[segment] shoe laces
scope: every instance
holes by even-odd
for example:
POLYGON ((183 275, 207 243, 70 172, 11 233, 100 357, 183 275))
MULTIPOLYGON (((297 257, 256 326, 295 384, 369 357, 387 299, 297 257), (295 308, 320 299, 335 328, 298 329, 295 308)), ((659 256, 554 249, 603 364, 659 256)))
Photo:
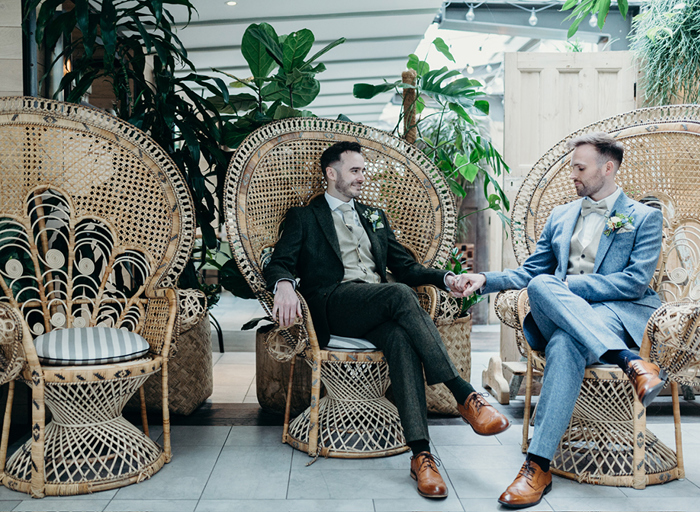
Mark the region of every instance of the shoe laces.
POLYGON ((484 397, 488 395, 482 393, 474 392, 470 394, 467 400, 467 404, 472 401, 477 413, 479 412, 482 407, 491 405, 486 401, 484 397))
POLYGON ((419 470, 424 464, 429 469, 439 474, 437 467, 441 466, 441 460, 437 457, 430 453, 421 453, 411 457, 411 460, 420 458, 419 465, 419 470))
POLYGON ((531 461, 527 460, 526 460, 522 467, 521 466, 520 475, 521 475, 526 479, 530 481, 532 481, 536 471, 535 467, 531 466, 531 461))

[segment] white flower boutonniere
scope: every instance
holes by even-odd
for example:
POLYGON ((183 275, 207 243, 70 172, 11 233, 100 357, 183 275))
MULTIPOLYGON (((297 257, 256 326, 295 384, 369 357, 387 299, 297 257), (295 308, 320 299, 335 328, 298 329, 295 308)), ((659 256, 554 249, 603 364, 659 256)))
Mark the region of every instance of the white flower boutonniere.
POLYGON ((606 222, 606 229, 604 233, 607 237, 614 232, 628 232, 633 231, 634 227, 633 222, 634 221, 633 217, 629 216, 613 211, 611 215, 606 222))
POLYGON ((372 228, 373 232, 377 232, 375 230, 384 228, 384 224, 381 220, 381 217, 378 210, 370 210, 368 209, 363 212, 363 216, 368 220, 372 228))

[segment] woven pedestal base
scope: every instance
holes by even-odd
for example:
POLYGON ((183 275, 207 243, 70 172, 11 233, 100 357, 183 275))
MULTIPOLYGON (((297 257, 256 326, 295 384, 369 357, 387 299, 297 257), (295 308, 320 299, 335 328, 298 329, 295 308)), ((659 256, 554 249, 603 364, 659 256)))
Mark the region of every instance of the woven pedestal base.
MULTIPOLYGON (((471 381, 471 342, 470 337, 472 328, 471 315, 451 320, 437 319, 437 327, 450 357, 461 377, 467 381, 471 381)), ((456 401, 447 387, 443 383, 431 386, 426 386, 426 399, 429 412, 455 416, 459 415, 456 401)))
POLYGON ((679 478, 676 454, 645 427, 645 410, 637 403, 638 410, 635 410, 632 385, 620 369, 609 367, 592 367, 586 369, 586 375, 568 428, 552 461, 552 471, 556 474, 581 482, 605 485, 641 488, 679 478), (639 449, 635 460, 635 443, 639 449))
MULTIPOLYGON (((319 420, 320 428, 319 443, 322 455, 341 458, 364 458, 388 456, 408 450, 396 407, 385 398, 385 393, 389 383, 388 366, 385 361, 365 362, 339 361, 335 362, 324 361, 321 367, 321 378, 328 394, 319 401, 319 420)), ((290 423, 288 436, 286 442, 297 449, 308 452, 308 446, 310 422, 310 409, 306 409, 303 413, 290 423)))
MULTIPOLYGON (((72 495, 89 493, 121 487, 147 479, 161 468, 166 461, 163 449, 122 417, 121 413, 125 403, 138 389, 148 377, 148 373, 133 378, 64 384, 47 382, 45 396, 46 403, 55 417, 45 428, 44 456, 45 464, 45 483, 44 494, 49 495, 72 495)), ((31 457, 32 439, 16 451, 8 461, 3 481, 8 488, 31 494, 32 461, 31 457)))

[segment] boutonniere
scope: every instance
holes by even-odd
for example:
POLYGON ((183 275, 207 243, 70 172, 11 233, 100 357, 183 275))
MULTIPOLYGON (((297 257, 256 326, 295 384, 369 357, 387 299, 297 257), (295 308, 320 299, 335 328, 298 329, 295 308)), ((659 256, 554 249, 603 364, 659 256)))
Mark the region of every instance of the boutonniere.
POLYGON ((622 232, 626 232, 633 231, 634 227, 633 222, 633 217, 629 216, 613 211, 611 215, 606 222, 606 229, 604 233, 607 237, 615 231, 622 232))
POLYGON ((384 225, 382 221, 378 210, 370 210, 368 209, 363 212, 363 217, 365 217, 371 225, 373 232, 377 232, 375 230, 384 228, 384 225))

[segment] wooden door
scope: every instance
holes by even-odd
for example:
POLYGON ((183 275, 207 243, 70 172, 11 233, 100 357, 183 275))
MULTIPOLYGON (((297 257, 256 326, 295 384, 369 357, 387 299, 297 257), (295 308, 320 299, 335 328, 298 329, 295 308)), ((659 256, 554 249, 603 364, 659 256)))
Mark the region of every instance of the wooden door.
MULTIPOLYGON (((504 156, 512 172, 504 178, 504 189, 511 202, 515 197, 523 179, 540 157, 559 141, 571 133, 601 119, 636 108, 636 68, 630 52, 562 53, 525 53, 507 53, 505 57, 505 81, 504 104, 505 116, 504 139, 504 156)), ((503 376, 501 362, 520 361, 513 331, 505 326, 501 328, 500 359, 492 358, 488 370, 483 374, 484 385, 489 384, 500 403, 508 403, 508 381, 511 376, 509 370, 503 376)), ((518 267, 509 240, 503 238, 502 269, 518 267)))

